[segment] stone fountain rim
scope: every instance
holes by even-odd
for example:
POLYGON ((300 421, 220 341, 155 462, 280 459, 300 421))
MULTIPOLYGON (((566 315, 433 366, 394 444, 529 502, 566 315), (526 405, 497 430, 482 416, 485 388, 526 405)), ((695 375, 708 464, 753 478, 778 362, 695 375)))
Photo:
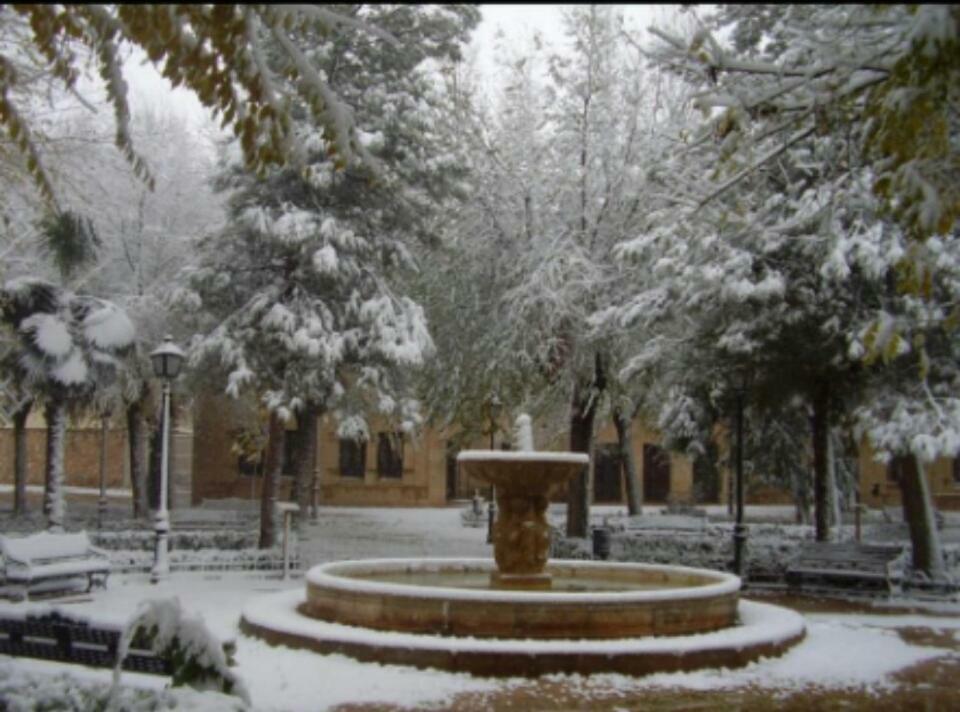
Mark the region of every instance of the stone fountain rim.
POLYGON ((780 606, 741 599, 738 603, 739 622, 731 627, 715 631, 676 636, 648 636, 633 638, 603 640, 559 639, 543 640, 504 638, 500 639, 443 636, 426 634, 374 630, 314 619, 303 615, 299 609, 306 601, 306 591, 301 588, 266 594, 245 604, 241 616, 241 629, 259 636, 258 630, 286 634, 305 642, 324 639, 384 648, 443 650, 461 654, 473 652, 532 655, 598 656, 609 660, 611 656, 660 654, 677 655, 699 651, 719 650, 740 651, 757 646, 771 645, 787 647, 803 638, 806 630, 803 615, 780 606))
POLYGON ((465 450, 458 453, 457 460, 463 462, 491 461, 508 462, 530 462, 565 463, 583 465, 589 464, 589 455, 585 453, 541 451, 514 451, 492 450, 465 450))
POLYGON ((440 586, 425 586, 354 579, 337 573, 346 571, 355 573, 385 573, 410 572, 425 573, 456 572, 489 573, 497 570, 493 559, 429 558, 409 558, 405 559, 366 559, 331 562, 314 566, 304 575, 309 584, 327 589, 384 596, 472 601, 559 604, 611 604, 690 600, 734 594, 740 591, 741 581, 736 575, 709 569, 680 566, 626 562, 602 562, 579 560, 550 560, 546 569, 593 569, 598 573, 604 570, 635 571, 651 571, 700 576, 715 581, 702 585, 639 591, 557 592, 552 591, 488 590, 464 589, 440 586))

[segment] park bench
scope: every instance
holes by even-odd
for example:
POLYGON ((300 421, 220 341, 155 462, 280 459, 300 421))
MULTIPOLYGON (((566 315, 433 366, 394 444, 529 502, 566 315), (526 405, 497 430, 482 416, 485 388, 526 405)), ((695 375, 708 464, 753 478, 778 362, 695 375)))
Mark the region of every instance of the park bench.
POLYGON ((175 529, 184 530, 220 530, 225 528, 232 529, 249 529, 257 526, 259 513, 255 512, 223 510, 207 510, 195 508, 180 510, 172 510, 170 514, 171 524, 175 529))
POLYGON ((70 533, 58 533, 42 532, 37 534, 21 537, 0 536, 0 553, 3 557, 5 585, 18 587, 22 597, 29 597, 30 587, 36 584, 52 582, 64 582, 73 578, 86 576, 89 590, 96 584, 104 586, 111 569, 111 563, 106 552, 92 546, 86 532, 70 533))
MULTIPOLYGON (((0 654, 111 668, 115 665, 122 625, 93 624, 83 619, 68 617, 57 611, 34 615, 16 616, 6 612, 0 615, 0 654)), ((134 672, 161 675, 171 675, 173 669, 172 662, 155 654, 143 635, 138 634, 133 640, 122 665, 122 669, 134 672)))
POLYGON ((798 556, 787 568, 786 579, 791 589, 804 589, 882 590, 888 592, 902 582, 902 573, 895 564, 904 552, 901 545, 871 544, 852 542, 810 542, 803 545, 798 556))

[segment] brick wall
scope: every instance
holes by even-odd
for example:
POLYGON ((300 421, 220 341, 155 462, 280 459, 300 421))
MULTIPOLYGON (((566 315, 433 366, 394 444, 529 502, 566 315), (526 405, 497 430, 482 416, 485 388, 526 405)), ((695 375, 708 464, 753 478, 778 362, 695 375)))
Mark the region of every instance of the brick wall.
MULTIPOLYGON (((92 429, 68 429, 66 434, 65 451, 65 479, 68 486, 99 487, 101 432, 99 428, 92 429)), ((108 487, 126 487, 129 483, 125 429, 110 429, 107 435, 106 460, 106 482, 108 487)), ((43 485, 46 462, 47 429, 34 427, 26 430, 27 442, 28 485, 43 485)), ((0 483, 13 484, 14 433, 12 428, 1 428, 0 433, 0 483)))

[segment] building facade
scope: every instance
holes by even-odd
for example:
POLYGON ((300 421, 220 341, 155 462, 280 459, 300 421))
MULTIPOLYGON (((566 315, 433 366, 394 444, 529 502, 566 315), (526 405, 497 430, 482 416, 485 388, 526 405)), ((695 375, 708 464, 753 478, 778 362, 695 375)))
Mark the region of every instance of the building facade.
MULTIPOLYGON (((454 432, 426 428, 414 437, 390 429, 385 423, 371 422, 370 439, 361 442, 339 438, 333 418, 320 418, 317 436, 317 460, 314 467, 318 502, 327 505, 362 506, 440 506, 472 497, 475 492, 486 492, 487 486, 470 480, 457 466, 454 432)), ((194 414, 193 503, 199 506, 204 500, 229 498, 258 499, 262 485, 262 468, 239 453, 237 423, 249 418, 245 404, 216 395, 199 401, 194 414)), ((644 501, 649 503, 722 501, 727 489, 723 478, 699 479, 696 466, 684 456, 662 450, 657 433, 635 423, 633 433, 634 458, 644 485, 644 501)), ((593 479, 596 503, 625 503, 622 460, 612 424, 598 432, 593 479)), ((278 496, 289 498, 293 484, 293 466, 285 466, 278 496)), ((470 447, 489 448, 489 442, 473 442, 470 447)), ((494 447, 510 446, 498 440, 494 447)), ((561 449, 561 443, 543 449, 561 449)), ((288 435, 297 429, 293 424, 288 435)))
MULTIPOLYGON (((427 428, 414 437, 393 431, 383 423, 372 423, 369 441, 359 442, 337 438, 336 423, 328 417, 318 422, 315 493, 318 503, 335 506, 442 506, 469 499, 477 492, 487 495, 487 485, 470 480, 457 465, 456 433, 427 428)), ((181 411, 176 418, 171 440, 171 507, 198 506, 206 500, 229 499, 259 500, 263 483, 262 466, 238 453, 236 445, 241 424, 252 422, 249 406, 224 396, 210 396, 196 399, 192 412, 181 411)), ((632 433, 633 456, 642 484, 644 505, 727 503, 733 484, 729 471, 662 449, 658 433, 635 422, 632 433)), ((110 489, 130 489, 130 473, 126 431, 118 417, 108 422, 105 435, 99 419, 74 420, 67 431, 65 477, 67 486, 90 492, 99 489, 101 445, 105 454, 105 486, 110 489)), ((613 425, 607 423, 597 434, 592 471, 593 501, 598 504, 626 504, 623 463, 613 425)), ((899 506, 900 499, 898 476, 892 467, 875 461, 868 444, 862 445, 858 460, 861 503, 872 508, 899 506)), ((960 510, 960 459, 945 458, 924 467, 936 508, 944 510, 960 510)), ((29 486, 42 487, 46 453, 46 431, 41 412, 32 413, 27 428, 29 486)), ((13 485, 13 430, 9 426, 0 428, 0 485, 13 485)), ((748 486, 747 503, 791 504, 790 492, 748 486)), ((291 436, 278 494, 281 499, 292 499, 293 477, 291 436)), ((544 446, 545 437, 534 437, 541 449, 563 450, 563 441, 544 446)), ((472 448, 488 448, 491 443, 486 439, 468 444, 472 448)), ((510 447, 499 438, 494 447, 510 447)), ((565 493, 558 491, 554 498, 562 500, 565 493)))

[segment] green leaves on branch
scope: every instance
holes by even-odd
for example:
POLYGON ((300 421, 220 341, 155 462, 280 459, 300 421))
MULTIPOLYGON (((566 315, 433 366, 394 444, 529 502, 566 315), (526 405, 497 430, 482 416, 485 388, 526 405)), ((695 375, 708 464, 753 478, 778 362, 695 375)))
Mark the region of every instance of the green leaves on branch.
POLYGON ((875 190, 885 200, 896 219, 912 238, 922 241, 932 235, 948 235, 960 217, 960 146, 958 142, 960 105, 960 11, 957 6, 945 6, 923 11, 945 13, 939 36, 929 27, 911 41, 906 50, 893 65, 888 78, 868 95, 865 116, 868 122, 867 149, 879 169, 875 190))
POLYGON ((720 46, 710 33, 701 29, 688 41, 654 29, 662 44, 656 53, 659 62, 704 86, 696 102, 710 116, 719 162, 733 165, 735 176, 708 197, 710 201, 760 168, 774 165, 795 138, 830 137, 850 143, 849 167, 869 167, 875 175, 874 191, 882 198, 890 214, 911 238, 921 242, 934 235, 951 235, 960 214, 960 6, 935 5, 829 6, 825 5, 756 11, 770 15, 770 26, 753 26, 756 19, 736 10, 722 9, 741 44, 734 51, 720 46), (770 35, 767 48, 761 50, 759 37, 770 35), (773 140, 777 147, 759 154, 773 140), (735 170, 747 163, 747 170, 735 170))
POLYGON ((90 219, 70 211, 66 211, 49 215, 40 222, 41 239, 44 247, 65 280, 78 268, 94 262, 101 242, 90 219))

